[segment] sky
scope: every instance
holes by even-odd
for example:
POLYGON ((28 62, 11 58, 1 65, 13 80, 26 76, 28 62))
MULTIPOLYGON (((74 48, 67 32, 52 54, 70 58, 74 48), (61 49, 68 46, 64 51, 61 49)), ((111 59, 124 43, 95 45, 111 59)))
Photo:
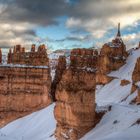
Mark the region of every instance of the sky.
POLYGON ((80 48, 88 48, 90 47, 101 48, 103 44, 108 42, 112 40, 115 36, 117 31, 117 26, 120 21, 121 27, 121 31, 122 37, 128 49, 137 46, 140 40, 140 0, 0 0, 0 48, 4 49, 8 49, 16 44, 20 44, 28 50, 32 44, 37 44, 37 46, 41 44, 46 44, 49 50, 65 49, 80 48))

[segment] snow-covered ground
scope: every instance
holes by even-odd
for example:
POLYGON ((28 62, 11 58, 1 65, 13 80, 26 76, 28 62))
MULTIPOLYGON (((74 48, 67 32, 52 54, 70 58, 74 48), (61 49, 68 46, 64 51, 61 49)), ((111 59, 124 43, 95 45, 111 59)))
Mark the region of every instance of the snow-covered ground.
POLYGON ((104 115, 104 116, 98 125, 86 135, 80 140, 140 140, 140 125, 136 124, 135 124, 140 117, 140 106, 128 105, 123 105, 115 104, 117 105, 113 105, 111 111, 110 111, 104 115))
POLYGON ((53 112, 55 104, 53 104, 48 107, 37 112, 33 113, 32 114, 17 120, 11 123, 4 127, 5 128, 0 129, 0 140, 54 140, 53 135, 55 130, 56 124, 56 122, 54 118, 53 112))
MULTIPOLYGON (((131 78, 137 58, 140 57, 140 48, 139 50, 133 51, 129 57, 125 65, 118 70, 110 73, 109 75, 116 77, 116 79, 115 79, 108 84, 104 86, 97 86, 96 95, 96 101, 98 108, 103 107, 111 105, 112 106, 111 111, 108 111, 103 117, 99 123, 88 133, 80 140, 140 140, 140 126, 137 122, 140 118, 140 106, 130 104, 130 103, 137 95, 137 90, 134 94, 130 94, 131 87, 131 83, 125 86, 121 86, 120 84, 122 79, 127 79, 131 81, 131 78)), ((42 110, 17 120, 9 124, 0 130, 0 140, 52 140, 56 139, 53 136, 56 125, 56 122, 53 115, 54 105, 55 104, 53 104, 48 107, 42 110)))

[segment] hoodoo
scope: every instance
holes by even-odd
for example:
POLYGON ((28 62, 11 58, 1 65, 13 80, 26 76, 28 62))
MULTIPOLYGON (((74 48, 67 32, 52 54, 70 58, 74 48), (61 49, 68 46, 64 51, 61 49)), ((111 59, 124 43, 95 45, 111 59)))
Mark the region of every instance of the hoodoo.
POLYGON ((54 113, 57 121, 57 125, 55 133, 56 138, 59 140, 66 140, 68 139, 73 140, 77 140, 81 138, 87 132, 92 129, 95 124, 95 75, 94 66, 92 61, 80 61, 85 59, 89 60, 93 59, 93 55, 92 57, 89 56, 93 54, 93 50, 86 49, 82 49, 80 50, 74 49, 71 53, 71 62, 69 67, 65 70, 61 80, 58 85, 56 91, 56 104, 54 113))
POLYGON ((105 43, 103 46, 100 52, 98 64, 98 68, 96 76, 96 82, 100 84, 105 84, 109 82, 112 78, 107 76, 107 74, 114 70, 117 70, 118 69, 126 63, 126 59, 128 55, 126 49, 126 47, 121 37, 120 26, 120 22, 118 25, 118 31, 116 36, 115 39, 111 40, 113 41, 108 43, 105 43))

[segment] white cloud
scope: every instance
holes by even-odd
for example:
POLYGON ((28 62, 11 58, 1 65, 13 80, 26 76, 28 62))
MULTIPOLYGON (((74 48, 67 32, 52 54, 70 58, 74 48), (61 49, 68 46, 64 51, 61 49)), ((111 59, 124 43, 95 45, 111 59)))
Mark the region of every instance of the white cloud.
POLYGON ((92 1, 94 0, 88 0, 86 1, 82 0, 80 4, 76 7, 78 12, 77 12, 71 17, 66 21, 66 26, 69 28, 82 28, 92 34, 94 38, 99 38, 103 37, 108 30, 113 28, 117 28, 117 25, 120 21, 121 25, 121 29, 122 28, 129 26, 135 26, 137 22, 140 18, 140 1, 138 0, 98 0, 92 1))

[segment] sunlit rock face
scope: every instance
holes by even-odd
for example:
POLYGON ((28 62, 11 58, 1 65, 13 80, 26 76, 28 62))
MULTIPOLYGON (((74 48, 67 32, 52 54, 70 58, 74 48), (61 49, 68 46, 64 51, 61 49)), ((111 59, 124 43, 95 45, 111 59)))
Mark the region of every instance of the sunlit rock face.
MULTIPOLYGON (((18 52, 12 54, 12 55, 12 59, 9 54, 8 56, 8 62, 13 63, 14 63, 14 64, 8 64, 0 65, 0 127, 1 127, 12 121, 16 119, 24 116, 38 110, 48 106, 52 101, 51 100, 50 94, 51 86, 51 79, 49 66, 47 65, 40 67, 38 61, 37 66, 32 64, 34 64, 34 62, 28 66, 24 63, 23 59, 17 59, 20 57, 18 57, 13 56, 14 54, 18 56, 23 52, 21 52, 17 49, 18 52), (15 65, 15 63, 18 64, 19 65, 15 65), (14 62, 13 61, 13 57, 14 57, 14 61, 14 62), (15 60, 19 60, 17 61, 15 61, 15 60)), ((12 51, 10 49, 9 53, 12 51)), ((45 63, 48 64, 48 62, 45 63)))
POLYGON ((75 54, 74 52, 74 55, 72 50, 71 57, 71 61, 70 65, 64 72, 61 80, 57 86, 56 93, 56 104, 54 112, 55 117, 57 121, 57 126, 55 131, 55 135, 58 140, 68 140, 66 139, 76 140, 80 139, 83 135, 93 128, 95 124, 95 84, 96 86, 95 75, 94 68, 92 68, 90 64, 87 64, 91 62, 89 61, 85 61, 88 63, 82 62, 85 64, 80 64, 82 63, 81 59, 79 62, 80 54, 82 59, 87 56, 85 54, 83 57, 83 53, 77 54, 79 56, 78 59, 75 57, 76 62, 74 63, 73 57, 75 54), (89 66, 89 69, 87 69, 87 66, 89 66))
POLYGON ((95 75, 97 75, 96 80, 97 82, 95 83, 100 84, 106 84, 110 82, 113 78, 114 77, 111 77, 107 76, 107 74, 113 71, 117 70, 126 63, 126 60, 128 56, 126 49, 126 47, 121 37, 120 30, 120 24, 118 27, 118 31, 117 35, 114 40, 111 41, 113 42, 105 43, 101 49, 100 54, 98 60, 97 74, 95 75))

